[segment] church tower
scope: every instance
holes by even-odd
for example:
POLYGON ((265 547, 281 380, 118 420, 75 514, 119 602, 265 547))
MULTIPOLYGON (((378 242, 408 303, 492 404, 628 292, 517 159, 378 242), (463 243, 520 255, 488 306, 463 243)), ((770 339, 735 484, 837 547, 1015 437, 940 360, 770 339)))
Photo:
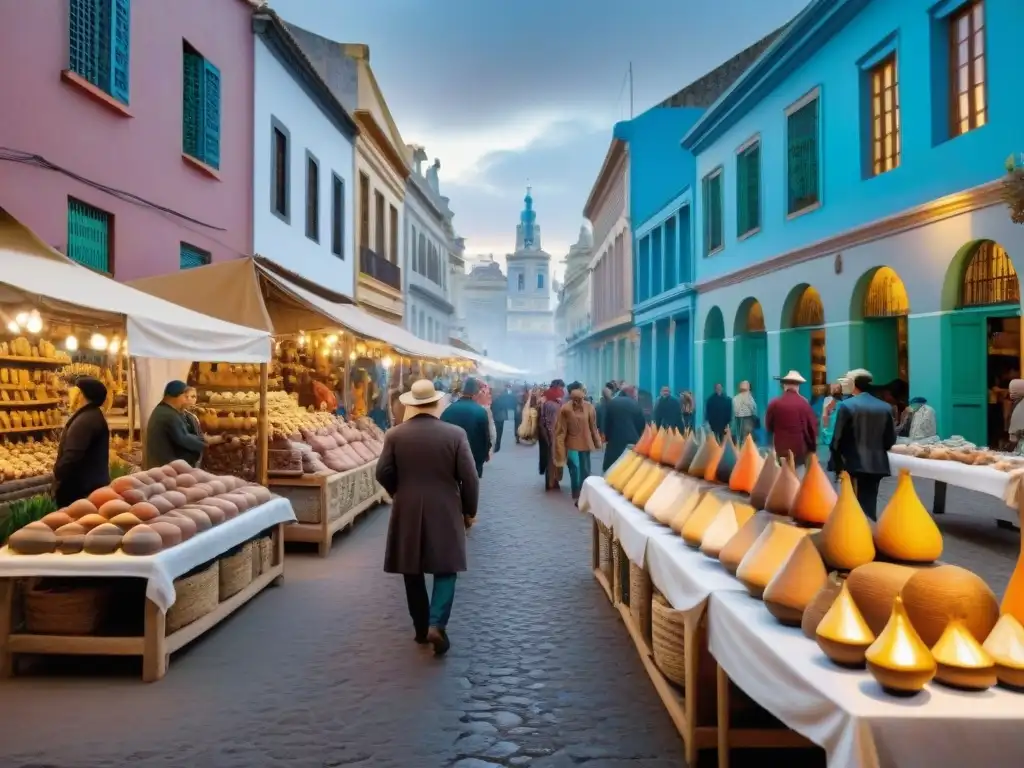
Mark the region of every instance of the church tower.
POLYGON ((541 231, 533 205, 532 190, 528 187, 516 232, 516 251, 506 257, 508 281, 507 338, 510 354, 509 364, 539 374, 551 372, 555 367, 555 348, 553 295, 551 279, 551 256, 541 249, 541 231))

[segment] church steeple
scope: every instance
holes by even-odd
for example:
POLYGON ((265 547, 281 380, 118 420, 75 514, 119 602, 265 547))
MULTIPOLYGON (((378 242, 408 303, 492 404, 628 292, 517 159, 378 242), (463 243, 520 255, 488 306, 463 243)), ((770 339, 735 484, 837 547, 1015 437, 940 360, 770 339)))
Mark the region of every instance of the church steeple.
POLYGON ((522 247, 526 249, 531 249, 535 247, 535 230, 536 214, 533 209, 532 187, 527 186, 527 191, 524 201, 524 208, 520 217, 522 237, 522 247))

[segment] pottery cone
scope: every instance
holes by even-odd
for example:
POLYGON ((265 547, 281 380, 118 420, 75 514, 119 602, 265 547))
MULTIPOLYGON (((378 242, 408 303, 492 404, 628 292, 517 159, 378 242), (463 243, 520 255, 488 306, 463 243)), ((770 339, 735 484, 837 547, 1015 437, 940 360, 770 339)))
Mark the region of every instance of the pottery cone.
POLYGON ((960 620, 953 620, 948 625, 938 641, 932 648, 932 654, 937 665, 936 680, 949 686, 973 690, 984 690, 996 684, 995 661, 960 620))
POLYGON ((754 510, 750 506, 734 503, 729 503, 722 506, 703 535, 700 548, 702 553, 709 557, 717 559, 725 545, 730 541, 754 514, 754 510))
POLYGON ((804 537, 796 545, 782 567, 774 576, 765 588, 763 599, 770 613, 781 623, 792 626, 799 626, 803 612, 827 581, 827 572, 818 550, 808 536, 804 537))
POLYGON ((724 503, 718 496, 710 492, 705 494, 700 504, 688 518, 682 528, 681 534, 684 541, 687 545, 696 548, 700 546, 705 532, 712 522, 724 503))
POLYGON ((770 523, 783 519, 766 512, 760 511, 751 516, 747 521, 740 526, 737 533, 727 542, 718 555, 719 560, 730 573, 735 574, 742 560, 770 523))
POLYGON ((661 459, 662 464, 670 468, 674 468, 682 455, 683 448, 685 444, 685 438, 673 429, 668 437, 661 459))
POLYGON ((681 505, 672 515, 669 525, 676 534, 681 535, 683 527, 688 519, 702 502, 706 493, 701 493, 697 491, 688 496, 681 505))
POLYGON ((690 431, 686 437, 682 450, 681 456, 675 465, 676 471, 686 473, 688 469, 699 449, 702 437, 702 433, 695 431, 690 431))
POLYGON ((614 463, 604 475, 605 480, 611 488, 618 490, 620 484, 620 480, 639 458, 631 451, 626 451, 620 459, 614 463))
POLYGON ((792 505, 800 486, 800 481, 791 460, 783 461, 778 474, 765 502, 765 510, 780 516, 789 516, 792 505))
POLYGON ((660 463, 668 434, 666 429, 662 427, 657 430, 649 452, 649 457, 654 461, 660 463))
POLYGON ((750 504, 760 511, 765 509, 768 496, 781 470, 774 450, 770 450, 764 460, 754 486, 750 493, 750 504))
POLYGON ((752 596, 760 598, 768 584, 784 564, 797 545, 809 533, 808 529, 795 526, 788 523, 772 522, 761 534, 742 560, 736 572, 736 576, 752 596))
POLYGON ((622 492, 625 497, 631 500, 653 472, 657 469, 657 465, 652 462, 645 460, 642 465, 626 484, 622 492))
POLYGON ((643 508, 660 486, 665 479, 667 474, 666 470, 659 465, 651 474, 643 485, 638 490, 632 499, 634 505, 643 510, 643 508))
POLYGON ((677 474, 672 473, 667 476, 644 506, 644 511, 654 519, 659 520, 661 515, 677 506, 685 496, 688 490, 688 484, 685 478, 677 474))
POLYGON ((719 484, 729 485, 731 477, 735 469, 738 458, 737 454, 737 450, 731 439, 727 439, 723 446, 723 450, 719 459, 714 478, 719 484))
POLYGON ((703 479, 707 467, 713 456, 716 455, 720 448, 717 440, 713 433, 707 433, 700 445, 698 450, 688 468, 688 474, 698 478, 703 479))
POLYGON ((845 584, 845 580, 840 579, 837 573, 833 572, 829 576, 825 584, 805 609, 801 624, 802 634, 811 639, 815 639, 817 627, 831 607, 845 584))
MULTIPOLYGON (((831 606, 816 624, 813 633, 820 648, 834 663, 845 666, 864 666, 866 649, 877 639, 863 618, 857 606, 845 585, 841 584, 831 606)), ((807 628, 803 627, 806 635, 807 628)))
POLYGON ((892 559, 906 562, 925 563, 933 562, 941 556, 943 549, 942 534, 933 519, 921 502, 915 490, 908 470, 901 470, 896 489, 879 518, 875 533, 875 545, 880 552, 892 559))
POLYGON ((647 424, 640 438, 634 447, 634 451, 638 454, 645 457, 649 456, 651 446, 655 436, 654 428, 651 424, 647 424))
POLYGON ((929 648, 922 640, 912 625, 907 615, 901 598, 897 596, 893 603, 892 613, 886 626, 865 654, 869 670, 883 688, 899 693, 915 693, 921 690, 936 674, 936 663, 929 648))
POLYGON ((790 515, 797 521, 803 524, 813 526, 823 526, 828 519, 837 501, 837 494, 815 454, 811 454, 807 467, 791 506, 790 515))
POLYGON ((982 646, 993 658, 996 665, 997 678, 1002 685, 1024 690, 1024 627, 1012 614, 1003 614, 982 646))
POLYGON ((726 447, 731 441, 727 428, 721 444, 718 444, 716 439, 715 450, 711 453, 705 468, 703 477, 705 481, 715 483, 717 468, 726 447))
POLYGON ((750 494, 755 486, 763 464, 762 459, 752 436, 748 434, 741 448, 734 468, 729 480, 729 486, 732 491, 750 494))
POLYGON ((1024 537, 1021 537, 1021 548, 1016 565, 1006 589, 1001 604, 1001 613, 1010 614, 1024 627, 1024 537))
POLYGON ((840 490, 837 501, 816 542, 824 560, 832 568, 843 570, 850 570, 874 560, 876 554, 870 522, 864 513, 856 497, 849 475, 843 471, 840 480, 840 490))

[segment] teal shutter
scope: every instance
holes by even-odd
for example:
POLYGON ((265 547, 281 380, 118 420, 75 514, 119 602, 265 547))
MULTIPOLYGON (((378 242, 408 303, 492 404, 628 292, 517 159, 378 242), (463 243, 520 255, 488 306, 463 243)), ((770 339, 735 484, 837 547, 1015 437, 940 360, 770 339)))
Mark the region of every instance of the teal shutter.
POLYGON ((180 243, 180 260, 179 265, 181 270, 204 266, 210 263, 210 253, 197 248, 185 243, 180 243))
POLYGON ((203 88, 203 155, 201 159, 209 166, 219 169, 220 161, 221 90, 221 75, 219 69, 204 59, 203 88))
POLYGON ((787 123, 788 199, 787 213, 792 214, 798 212, 819 202, 819 99, 815 99, 789 116, 787 123))
POLYGON ((737 164, 737 235, 741 236, 759 227, 760 205, 759 197, 760 189, 760 164, 759 160, 760 150, 759 143, 745 150, 739 157, 737 164))
POLYGON ((109 214, 79 201, 69 198, 68 209, 67 255, 73 260, 87 267, 106 273, 110 273, 110 235, 109 231, 110 219, 109 214))
POLYGON ((723 246, 722 179, 722 174, 720 172, 707 180, 707 229, 706 252, 709 253, 723 246))
POLYGON ((69 69, 91 83, 106 90, 104 74, 109 72, 109 45, 103 42, 109 40, 109 13, 104 11, 109 8, 109 0, 69 0, 69 69), (105 58, 104 49, 106 49, 106 63, 103 63, 105 58))
POLYGON ((201 125, 201 114, 203 99, 203 60, 199 55, 185 50, 183 58, 183 152, 191 157, 202 160, 203 154, 203 144, 204 132, 201 125))
POLYGON ((110 69, 111 73, 109 91, 111 96, 125 104, 129 104, 130 88, 130 41, 131 31, 130 8, 130 0, 107 0, 111 3, 110 50, 110 69))

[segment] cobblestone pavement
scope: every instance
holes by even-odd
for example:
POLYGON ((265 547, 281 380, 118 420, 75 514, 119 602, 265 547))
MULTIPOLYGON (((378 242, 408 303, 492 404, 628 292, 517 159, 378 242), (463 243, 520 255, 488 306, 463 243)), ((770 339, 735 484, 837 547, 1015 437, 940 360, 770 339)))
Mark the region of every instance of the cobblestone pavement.
MULTIPOLYGON (((112 678, 104 664, 70 675, 22 677, 0 686, 0 764, 6 768, 244 768, 354 766, 373 768, 484 768, 503 766, 614 768, 677 768, 683 765, 683 745, 653 690, 623 627, 589 573, 590 520, 573 509, 567 494, 543 494, 534 448, 507 446, 485 470, 479 525, 470 533, 470 573, 460 577, 450 632, 454 648, 440 661, 413 643, 400 580, 380 571, 388 511, 376 510, 337 542, 327 560, 305 552, 289 553, 285 586, 269 590, 192 648, 174 656, 167 678, 156 685, 142 685, 134 668, 112 678)), ((1019 535, 953 512, 989 500, 950 489, 949 514, 943 521, 949 560, 976 569, 1001 593, 1019 550, 1019 535)), ((758 763, 770 758, 795 767, 793 760, 761 754, 758 763)), ((930 482, 921 484, 922 500, 930 504, 930 482)))

